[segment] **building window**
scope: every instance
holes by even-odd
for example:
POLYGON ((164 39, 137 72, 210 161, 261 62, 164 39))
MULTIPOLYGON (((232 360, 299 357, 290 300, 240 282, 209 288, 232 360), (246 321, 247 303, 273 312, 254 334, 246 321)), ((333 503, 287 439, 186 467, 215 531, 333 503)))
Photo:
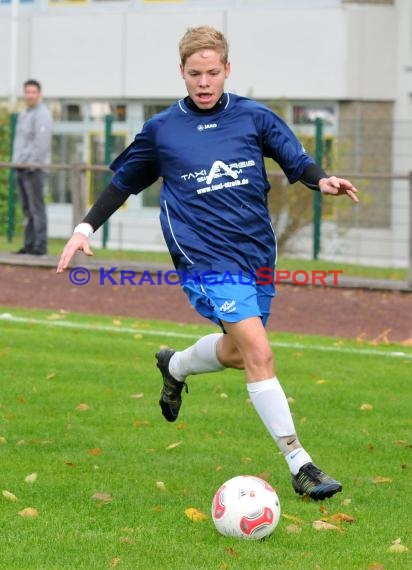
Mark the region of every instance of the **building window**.
POLYGON ((63 103, 61 109, 61 121, 83 121, 83 114, 82 105, 75 103, 63 103))
POLYGON ((322 119, 325 126, 332 127, 336 127, 336 115, 334 106, 322 105, 303 104, 301 105, 293 105, 292 110, 292 120, 294 125, 314 125, 317 118, 322 119))
POLYGON ((110 105, 110 111, 115 121, 124 122, 127 120, 127 108, 125 104, 114 104, 110 105))
POLYGON ((90 0, 49 0, 49 4, 52 5, 77 5, 88 4, 90 0))

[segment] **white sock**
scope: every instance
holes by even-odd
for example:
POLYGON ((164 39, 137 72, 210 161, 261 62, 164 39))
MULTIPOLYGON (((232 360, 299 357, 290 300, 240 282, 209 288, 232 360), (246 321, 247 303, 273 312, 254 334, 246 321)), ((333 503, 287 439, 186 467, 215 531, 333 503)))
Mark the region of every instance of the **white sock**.
POLYGON ((223 335, 222 333, 213 333, 199 339, 195 344, 184 350, 176 353, 171 357, 169 364, 169 373, 177 380, 183 382, 188 375, 219 371, 225 368, 220 362, 217 357, 216 351, 217 347, 217 343, 223 335))
POLYGON ((298 447, 300 448, 295 449, 285 456, 285 460, 286 460, 290 470, 292 474, 296 475, 299 471, 302 466, 307 463, 312 461, 310 456, 302 447, 298 447))
POLYGON ((293 421, 287 399, 283 390, 277 378, 273 378, 256 382, 247 383, 247 387, 252 403, 268 431, 284 455, 290 469, 293 474, 297 473, 302 465, 311 461, 310 457, 307 453, 301 446, 297 438, 293 421), (289 441, 291 447, 287 446, 289 441))

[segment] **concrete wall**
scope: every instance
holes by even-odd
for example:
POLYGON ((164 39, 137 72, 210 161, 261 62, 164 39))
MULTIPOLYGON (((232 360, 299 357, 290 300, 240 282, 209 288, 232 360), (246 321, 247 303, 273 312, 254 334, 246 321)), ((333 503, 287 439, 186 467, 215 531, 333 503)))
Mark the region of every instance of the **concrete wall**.
MULTIPOLYGON (((178 72, 177 43, 187 27, 208 23, 225 31, 230 41, 233 73, 227 87, 237 93, 258 98, 360 99, 391 100, 396 97, 396 87, 397 11, 394 6, 324 3, 315 8, 310 0, 307 4, 290 2, 250 2, 219 10, 215 1, 210 9, 183 9, 176 6, 154 10, 132 10, 110 4, 106 11, 92 5, 67 8, 50 7, 44 10, 21 10, 19 17, 17 84, 20 92, 22 82, 29 76, 40 77, 48 97, 55 98, 174 98, 183 95, 184 87, 178 72)), ((10 96, 10 35, 11 31, 10 8, 2 6, 0 13, 0 99, 10 96)))

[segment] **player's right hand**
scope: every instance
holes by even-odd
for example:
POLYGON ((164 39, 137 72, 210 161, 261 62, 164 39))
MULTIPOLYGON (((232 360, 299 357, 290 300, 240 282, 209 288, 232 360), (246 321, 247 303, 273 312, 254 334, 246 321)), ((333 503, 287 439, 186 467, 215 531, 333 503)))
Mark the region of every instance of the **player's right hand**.
POLYGON ((75 232, 68 242, 66 244, 61 255, 57 268, 57 273, 63 272, 68 266, 74 254, 78 251, 83 251, 87 255, 92 257, 93 253, 90 247, 88 238, 83 234, 79 232, 75 232))

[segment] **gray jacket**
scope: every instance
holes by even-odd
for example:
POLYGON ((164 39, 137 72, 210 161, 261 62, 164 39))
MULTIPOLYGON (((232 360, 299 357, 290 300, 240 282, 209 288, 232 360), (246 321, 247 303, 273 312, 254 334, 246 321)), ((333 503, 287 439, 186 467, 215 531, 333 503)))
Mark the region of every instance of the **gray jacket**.
POLYGON ((51 114, 45 103, 41 102, 34 107, 29 107, 24 111, 19 114, 17 122, 16 131, 13 148, 13 162, 18 163, 26 163, 42 165, 50 163, 51 151, 51 140, 53 123, 51 114))

